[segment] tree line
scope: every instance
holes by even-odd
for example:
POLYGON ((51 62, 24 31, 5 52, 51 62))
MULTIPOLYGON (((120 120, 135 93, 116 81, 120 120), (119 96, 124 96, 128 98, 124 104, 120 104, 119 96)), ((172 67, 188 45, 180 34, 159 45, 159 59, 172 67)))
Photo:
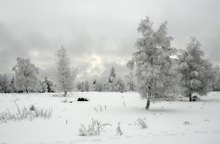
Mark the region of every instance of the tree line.
POLYGON ((32 63, 29 58, 25 59, 20 57, 17 58, 17 63, 12 69, 14 72, 14 76, 10 79, 6 74, 2 75, 0 73, 0 92, 3 93, 39 93, 50 92, 48 93, 63 91, 65 97, 69 91, 82 91, 80 92, 97 91, 99 92, 104 91, 117 92, 134 91, 135 89, 134 83, 130 76, 126 76, 125 81, 117 76, 116 71, 114 67, 111 68, 109 76, 105 82, 99 82, 96 80, 90 81, 88 80, 75 82, 76 75, 76 71, 70 68, 70 60, 66 52, 65 48, 61 47, 57 53, 57 63, 56 61, 57 69, 56 75, 58 79, 54 82, 46 77, 41 81, 38 76, 39 72, 38 68, 32 63))
POLYGON ((140 35, 135 44, 136 52, 133 53, 132 58, 127 64, 129 72, 124 79, 117 76, 116 71, 114 67, 111 68, 109 76, 105 82, 99 82, 95 80, 91 81, 86 80, 76 82, 76 71, 71 68, 70 60, 64 47, 57 51, 57 79, 56 84, 48 79, 47 77, 41 82, 38 77, 39 72, 37 67, 31 63, 30 59, 17 58, 17 64, 12 68, 15 73, 13 78, 9 80, 6 75, 0 75, 0 92, 6 93, 13 92, 55 92, 56 90, 64 92, 64 96, 66 96, 68 92, 75 90, 84 92, 85 91, 108 91, 112 92, 137 91, 140 93, 141 97, 147 100, 146 109, 148 109, 151 101, 166 100, 174 99, 175 96, 180 94, 189 98, 191 102, 193 95, 205 95, 211 91, 220 91, 220 70, 219 66, 213 66, 210 61, 204 58, 204 53, 201 48, 201 44, 194 36, 190 41, 185 50, 174 48, 171 44, 173 37, 169 36, 167 32, 167 22, 163 22, 156 31, 153 27, 153 22, 150 21, 149 17, 147 17, 141 21, 137 30, 140 35))

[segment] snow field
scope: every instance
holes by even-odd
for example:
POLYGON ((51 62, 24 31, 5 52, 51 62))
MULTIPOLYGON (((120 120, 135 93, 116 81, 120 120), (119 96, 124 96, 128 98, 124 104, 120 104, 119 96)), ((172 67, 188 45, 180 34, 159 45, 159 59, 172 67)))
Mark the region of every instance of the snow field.
POLYGON ((16 111, 16 104, 21 107, 25 106, 29 107, 33 104, 37 107, 46 109, 51 108, 53 109, 53 113, 51 119, 41 119, 39 118, 32 121, 27 120, 0 122, 0 144, 68 144, 81 143, 88 144, 92 143, 121 144, 144 144, 148 143, 153 144, 163 143, 193 144, 197 143, 208 144, 206 143, 216 144, 220 144, 220 93, 211 93, 206 97, 202 97, 202 100, 198 102, 178 101, 172 102, 164 102, 152 103, 149 111, 145 110, 146 101, 140 99, 139 94, 130 92, 126 93, 102 92, 104 93, 94 92, 74 92, 65 97, 53 97, 54 94, 0 94, 0 112, 7 110, 14 112, 16 111), (91 123, 92 118, 98 120, 102 123, 110 123, 112 126, 106 126, 100 136, 79 136, 79 129, 81 124, 86 126, 91 123), (142 129, 137 123, 137 118, 144 118, 148 128, 142 129), (78 102, 75 100, 79 97, 84 97, 89 99, 89 102, 78 102), (117 133, 116 129, 119 122, 123 135, 121 136, 116 135, 117 133), (66 103, 62 102, 66 99, 66 103), (71 103, 68 101, 74 101, 71 103))

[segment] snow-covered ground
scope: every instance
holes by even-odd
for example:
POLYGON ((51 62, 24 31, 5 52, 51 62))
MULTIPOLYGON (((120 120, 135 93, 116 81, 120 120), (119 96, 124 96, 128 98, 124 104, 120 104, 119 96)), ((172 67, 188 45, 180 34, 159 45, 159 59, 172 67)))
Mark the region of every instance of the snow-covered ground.
POLYGON ((172 144, 220 144, 220 93, 211 93, 206 97, 202 97, 202 100, 198 102, 178 101, 174 102, 164 102, 152 103, 149 112, 144 109, 146 101, 140 99, 139 95, 136 93, 102 93, 92 92, 84 93, 77 92, 69 94, 67 98, 61 97, 51 97, 55 94, 0 94, 0 112, 7 110, 7 109, 13 113, 16 109, 16 104, 21 107, 25 106, 30 107, 33 103, 36 107, 43 108, 53 108, 53 113, 51 119, 45 119, 39 118, 32 121, 27 120, 0 122, 0 144, 73 144, 78 143, 89 144, 93 143, 104 144, 163 144, 167 143, 172 144), (110 123, 112 126, 106 126, 100 136, 79 136, 79 129, 81 124, 87 125, 91 122, 92 118, 98 120, 103 123, 110 123), (146 123, 149 128, 143 129, 137 125, 137 118, 146 118, 146 123), (90 102, 77 102, 75 98, 84 97, 89 98, 90 102), (119 121, 123 134, 122 136, 116 135, 118 131, 116 131, 119 121), (65 98, 73 103, 64 103, 65 98), (101 106, 102 111, 99 110, 101 106))

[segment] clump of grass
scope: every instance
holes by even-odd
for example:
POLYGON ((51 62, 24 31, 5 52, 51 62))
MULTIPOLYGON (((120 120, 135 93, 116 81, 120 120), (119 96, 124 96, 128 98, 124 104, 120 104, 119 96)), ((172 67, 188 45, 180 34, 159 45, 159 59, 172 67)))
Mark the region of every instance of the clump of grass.
POLYGON ((20 108, 18 105, 15 113, 11 113, 7 108, 7 110, 0 113, 0 122, 5 122, 13 120, 20 120, 27 119, 32 121, 33 120, 36 118, 42 118, 47 119, 51 118, 52 114, 52 108, 48 109, 43 109, 37 108, 33 105, 32 105, 28 108, 26 107, 20 108))
POLYGON ((97 120, 93 120, 93 118, 91 124, 89 124, 87 128, 82 123, 80 128, 79 131, 79 135, 82 136, 96 136, 100 135, 100 134, 104 129, 104 127, 109 125, 110 126, 112 125, 108 123, 101 123, 101 122, 97 120))

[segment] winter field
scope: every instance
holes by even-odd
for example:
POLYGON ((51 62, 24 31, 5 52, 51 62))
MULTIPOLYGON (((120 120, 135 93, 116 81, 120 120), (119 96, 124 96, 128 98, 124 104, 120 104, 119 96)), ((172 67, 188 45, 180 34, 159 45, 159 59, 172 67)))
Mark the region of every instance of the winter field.
POLYGON ((146 101, 140 99, 138 93, 128 93, 86 92, 76 92, 69 94, 67 98, 56 96, 52 96, 55 94, 0 94, 0 112, 9 111, 12 113, 16 112, 17 106, 21 108, 25 106, 29 108, 33 104, 37 108, 52 109, 53 111, 50 119, 38 118, 31 120, 27 119, 19 120, 10 120, 6 122, 0 122, 0 144, 72 144, 77 143, 88 144, 92 143, 103 144, 160 144, 170 143, 177 144, 220 144, 220 93, 211 92, 207 97, 202 97, 202 100, 197 102, 188 102, 187 99, 182 101, 166 102, 152 103, 149 111, 145 110, 146 101), (91 123, 92 119, 97 120, 102 123, 109 123, 104 127, 99 136, 79 136, 79 130, 82 123, 86 127, 91 123), (148 127, 142 128, 137 121, 138 118, 145 119, 144 121, 148 127), (90 100, 87 102, 79 102, 75 100, 79 97, 85 97, 90 100), (117 131, 118 123, 120 123, 121 136, 117 131))

